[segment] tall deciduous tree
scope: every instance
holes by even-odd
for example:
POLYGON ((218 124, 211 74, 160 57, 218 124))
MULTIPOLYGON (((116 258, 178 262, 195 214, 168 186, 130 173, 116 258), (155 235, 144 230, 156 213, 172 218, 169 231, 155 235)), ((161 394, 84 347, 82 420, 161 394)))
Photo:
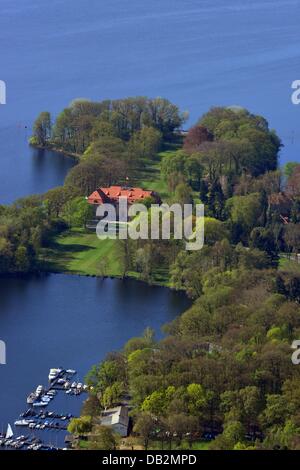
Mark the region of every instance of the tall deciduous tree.
POLYGON ((207 128, 204 126, 200 125, 196 125, 191 128, 185 138, 184 141, 183 149, 188 153, 192 154, 197 152, 201 149, 201 145, 205 142, 214 140, 213 139, 213 134, 209 132, 207 128))
POLYGON ((31 141, 32 143, 37 144, 43 146, 48 142, 51 137, 52 131, 51 116, 49 112, 41 112, 38 117, 35 121, 33 127, 33 138, 31 141))

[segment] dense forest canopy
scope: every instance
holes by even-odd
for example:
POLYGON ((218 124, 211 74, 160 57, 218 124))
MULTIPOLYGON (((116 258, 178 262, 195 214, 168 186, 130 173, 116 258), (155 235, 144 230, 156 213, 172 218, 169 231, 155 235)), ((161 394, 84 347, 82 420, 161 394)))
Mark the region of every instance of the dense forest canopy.
MULTIPOLYGON (((101 185, 140 183, 146 171, 155 168, 156 182, 163 189, 163 201, 205 205, 205 245, 201 251, 187 253, 181 240, 117 240, 123 277, 135 271, 140 279, 153 283, 158 271, 165 270, 170 287, 185 291, 193 300, 192 307, 164 329, 167 337, 157 342, 149 328, 142 337, 131 339, 120 353, 111 353, 106 360, 92 369, 86 380, 93 390, 82 412, 83 417, 72 424, 72 431, 82 433, 95 428, 107 442, 113 438, 94 424, 94 419, 104 407, 120 403, 124 394, 130 394, 134 434, 141 437, 146 447, 155 441, 189 442, 209 436, 211 449, 300 449, 300 369, 291 362, 291 342, 300 336, 300 271, 296 260, 300 247, 300 165, 292 161, 282 170, 278 164, 281 142, 266 120, 241 108, 211 108, 187 133, 181 130, 187 116, 166 99, 138 97, 98 102, 77 99, 52 122, 50 113, 44 112, 36 119, 31 144, 47 146, 78 155, 79 162, 69 173, 63 186, 49 191, 44 195, 25 198, 8 207, 0 207, 0 272, 25 272, 41 269, 40 253, 56 234, 74 227, 83 227, 93 215, 84 197, 101 185)), ((90 447, 97 448, 97 443, 89 442, 90 447)))
POLYGON ((92 142, 104 136, 115 137, 127 141, 137 132, 142 131, 145 127, 158 130, 165 139, 170 138, 175 130, 181 127, 186 118, 185 114, 180 112, 177 106, 165 99, 161 98, 149 99, 145 97, 137 97, 118 100, 108 100, 101 102, 93 102, 86 100, 75 100, 57 116, 54 126, 51 125, 49 113, 42 112, 35 122, 32 143, 42 145, 51 140, 58 146, 65 150, 80 154, 84 152, 92 142))

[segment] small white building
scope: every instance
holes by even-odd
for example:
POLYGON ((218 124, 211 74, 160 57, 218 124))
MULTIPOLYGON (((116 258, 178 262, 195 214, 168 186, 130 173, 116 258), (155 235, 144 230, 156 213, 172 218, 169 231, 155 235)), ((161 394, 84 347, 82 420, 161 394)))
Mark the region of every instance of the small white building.
POLYGON ((101 413, 100 424, 104 426, 110 427, 113 431, 119 434, 123 437, 127 437, 128 433, 129 418, 128 413, 128 408, 125 406, 118 406, 113 408, 107 409, 101 413))

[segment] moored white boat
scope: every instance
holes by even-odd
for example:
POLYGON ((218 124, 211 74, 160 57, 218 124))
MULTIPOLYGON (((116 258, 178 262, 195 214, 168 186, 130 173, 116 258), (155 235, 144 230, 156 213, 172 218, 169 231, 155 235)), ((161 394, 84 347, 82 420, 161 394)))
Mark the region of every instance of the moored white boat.
POLYGON ((49 374, 49 376, 48 377, 50 382, 56 379, 58 375, 62 372, 63 369, 59 368, 51 368, 49 374))
POLYGON ((34 403, 34 402, 37 398, 35 393, 33 391, 32 394, 31 392, 27 398, 27 404, 31 404, 34 403))
POLYGON ((15 426, 29 426, 29 424, 33 422, 32 420, 28 420, 22 419, 24 420, 18 420, 14 422, 15 426))
POLYGON ((7 439, 11 438, 14 434, 10 424, 8 424, 6 435, 6 439, 7 439))
POLYGON ((35 393, 38 398, 43 392, 44 390, 44 387, 41 385, 39 385, 36 390, 35 393))

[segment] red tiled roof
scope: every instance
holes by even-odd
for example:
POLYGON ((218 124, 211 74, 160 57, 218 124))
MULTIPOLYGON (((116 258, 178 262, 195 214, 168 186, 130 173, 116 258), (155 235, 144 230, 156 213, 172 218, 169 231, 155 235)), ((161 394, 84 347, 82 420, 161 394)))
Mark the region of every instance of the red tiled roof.
POLYGON ((111 186, 107 188, 100 187, 96 190, 88 197, 88 201, 90 204, 94 204, 113 203, 117 202, 120 197, 127 197, 129 204, 145 198, 151 197, 155 194, 150 190, 144 190, 140 188, 131 188, 119 186, 111 186))

